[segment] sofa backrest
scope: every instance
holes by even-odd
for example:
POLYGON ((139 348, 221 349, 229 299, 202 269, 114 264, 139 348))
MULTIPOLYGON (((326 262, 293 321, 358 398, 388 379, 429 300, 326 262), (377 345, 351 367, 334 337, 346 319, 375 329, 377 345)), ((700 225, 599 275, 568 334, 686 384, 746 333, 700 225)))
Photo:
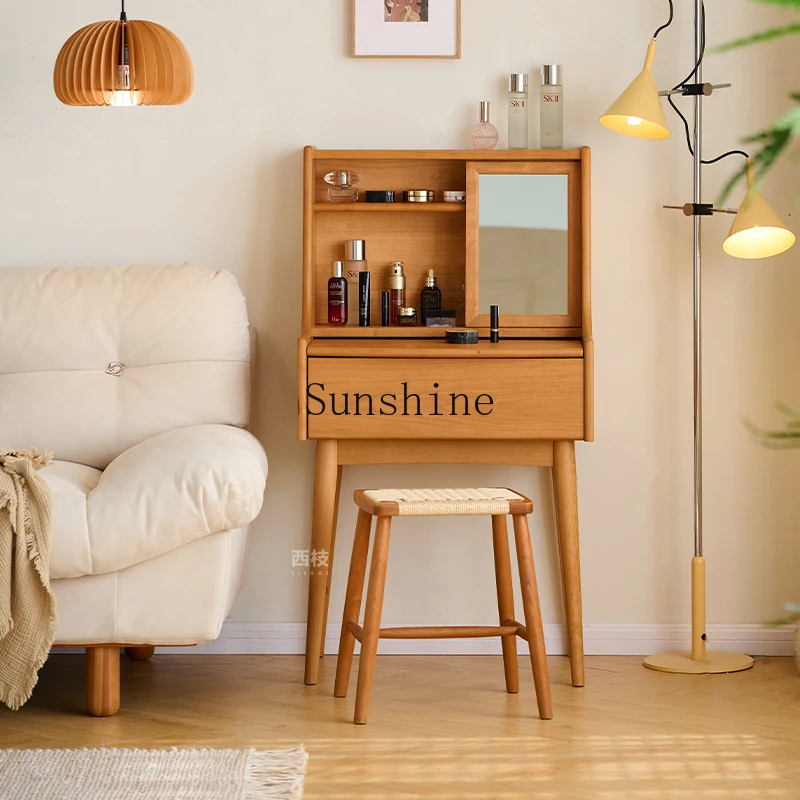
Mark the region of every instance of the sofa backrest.
POLYGON ((102 469, 126 449, 164 431, 192 425, 217 423, 244 426, 248 423, 250 387, 250 341, 245 301, 234 275, 189 264, 180 265, 50 269, 24 268, 0 269, 0 448, 53 450, 55 459, 80 463, 102 469))

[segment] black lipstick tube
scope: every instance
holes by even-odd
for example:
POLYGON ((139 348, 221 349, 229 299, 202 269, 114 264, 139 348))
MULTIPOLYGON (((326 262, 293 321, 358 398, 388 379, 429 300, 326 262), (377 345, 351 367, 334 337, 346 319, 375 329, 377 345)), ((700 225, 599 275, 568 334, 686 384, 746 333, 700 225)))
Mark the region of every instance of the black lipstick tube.
POLYGON ((359 274, 359 327, 370 327, 370 273, 367 271, 361 271, 359 274))
POLYGON ((490 343, 499 343, 499 329, 500 325, 499 320, 499 305, 490 305, 490 343))
POLYGON ((382 291, 382 326, 387 328, 390 324, 390 291, 382 291))

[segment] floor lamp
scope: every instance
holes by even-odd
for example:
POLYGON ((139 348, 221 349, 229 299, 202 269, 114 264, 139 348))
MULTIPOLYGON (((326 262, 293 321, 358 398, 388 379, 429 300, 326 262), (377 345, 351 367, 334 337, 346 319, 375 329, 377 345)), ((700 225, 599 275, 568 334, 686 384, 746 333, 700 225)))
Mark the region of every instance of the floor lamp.
POLYGON ((702 457, 702 363, 701 238, 703 217, 718 213, 737 214, 723 248, 730 255, 740 258, 765 258, 785 251, 794 244, 795 238, 762 196, 754 178, 754 169, 747 153, 735 149, 707 161, 702 158, 703 101, 717 89, 728 88, 730 84, 713 85, 702 82, 706 20, 703 0, 694 0, 695 50, 694 68, 686 79, 668 91, 658 92, 652 72, 658 35, 672 24, 674 17, 674 0, 669 0, 670 10, 669 20, 656 31, 649 45, 643 70, 599 121, 609 129, 633 137, 647 139, 664 139, 670 136, 660 98, 664 96, 683 121, 689 150, 693 157, 694 175, 693 201, 683 206, 664 206, 681 209, 693 218, 694 272, 694 553, 691 566, 692 606, 692 632, 691 651, 665 653, 648 657, 644 660, 645 667, 666 672, 688 674, 724 673, 744 670, 753 666, 753 659, 749 655, 706 650, 706 582, 703 552, 702 457), (748 189, 739 209, 717 209, 702 200, 702 167, 730 156, 745 156, 748 189), (674 95, 689 96, 693 101, 694 124, 692 128, 673 100, 674 95))

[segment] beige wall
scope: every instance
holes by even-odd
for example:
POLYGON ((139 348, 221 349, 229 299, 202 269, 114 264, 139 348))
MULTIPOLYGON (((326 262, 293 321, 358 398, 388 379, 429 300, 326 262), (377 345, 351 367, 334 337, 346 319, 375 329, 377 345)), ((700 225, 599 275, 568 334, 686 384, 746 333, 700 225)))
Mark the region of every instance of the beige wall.
MULTIPOLYGON (((195 61, 197 90, 187 106, 161 109, 68 109, 51 92, 51 70, 59 45, 79 26, 116 13, 106 0, 0 0, 0 265, 96 265, 190 260, 235 272, 247 295, 250 313, 262 336, 257 429, 269 452, 271 471, 264 513, 256 526, 249 582, 233 614, 238 620, 301 621, 305 615, 306 580, 291 575, 290 550, 308 546, 314 445, 295 442, 295 339, 299 330, 301 267, 301 149, 304 144, 341 148, 446 148, 462 146, 481 99, 492 99, 495 119, 503 133, 503 77, 512 70, 533 70, 544 60, 565 64, 566 142, 594 147, 594 312, 597 349, 597 443, 578 446, 586 621, 591 622, 675 622, 688 620, 688 562, 692 553, 691 402, 691 223, 660 205, 690 200, 691 167, 680 127, 671 117, 673 139, 655 144, 623 139, 598 126, 597 117, 640 67, 649 36, 664 16, 663 2, 571 0, 555 3, 463 1, 463 58, 459 61, 358 61, 348 58, 350 21, 345 0, 136 1, 128 13, 163 23, 182 36, 195 61)), ((735 262, 719 249, 729 219, 710 219, 705 239, 706 551, 709 561, 709 616, 714 622, 756 622, 775 615, 785 600, 798 597, 800 453, 764 452, 751 443, 739 420, 777 421, 770 404, 777 398, 800 404, 799 250, 766 263, 735 262)), ((387 621, 487 620, 495 615, 486 524, 421 521, 396 525, 385 614, 387 621)), ((513 485, 537 500, 534 534, 547 621, 559 621, 549 474, 510 469, 423 467, 349 470, 345 476, 332 619, 342 604, 345 555, 356 519, 349 498, 359 485, 513 485)), ((714 156, 785 108, 798 71, 796 42, 708 58, 707 78, 735 84, 707 101, 706 148, 714 156)), ((677 26, 664 34, 655 73, 660 86, 672 85, 691 68, 691 2, 677 0, 677 26)), ((708 0, 711 43, 787 17, 741 0, 708 0)), ((791 221, 800 172, 786 165, 766 183, 770 199, 791 221)), ((706 198, 711 200, 733 165, 708 167, 706 198)))

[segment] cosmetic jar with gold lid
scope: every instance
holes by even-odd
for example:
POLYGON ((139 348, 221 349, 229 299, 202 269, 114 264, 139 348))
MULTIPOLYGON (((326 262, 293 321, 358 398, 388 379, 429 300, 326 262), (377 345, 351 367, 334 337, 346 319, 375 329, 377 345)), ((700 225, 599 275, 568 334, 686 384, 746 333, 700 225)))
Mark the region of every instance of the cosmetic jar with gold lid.
POLYGON ((417 309, 412 307, 400 307, 398 314, 398 324, 401 326, 417 326, 417 309))
POLYGON ((436 194, 434 190, 408 190, 403 192, 403 202, 430 203, 435 202, 436 194))

